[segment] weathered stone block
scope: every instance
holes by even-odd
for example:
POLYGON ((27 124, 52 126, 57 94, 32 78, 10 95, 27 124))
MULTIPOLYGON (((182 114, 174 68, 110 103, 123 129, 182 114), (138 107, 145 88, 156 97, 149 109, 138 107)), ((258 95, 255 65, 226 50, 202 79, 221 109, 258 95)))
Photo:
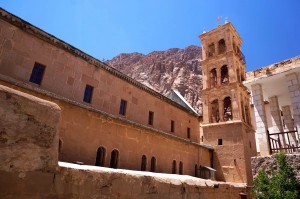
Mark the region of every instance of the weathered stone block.
POLYGON ((55 104, 14 90, 0 85, 0 166, 0 170, 5 171, 16 171, 21 172, 26 171, 55 169, 58 159, 58 125, 60 121, 60 108, 55 104))

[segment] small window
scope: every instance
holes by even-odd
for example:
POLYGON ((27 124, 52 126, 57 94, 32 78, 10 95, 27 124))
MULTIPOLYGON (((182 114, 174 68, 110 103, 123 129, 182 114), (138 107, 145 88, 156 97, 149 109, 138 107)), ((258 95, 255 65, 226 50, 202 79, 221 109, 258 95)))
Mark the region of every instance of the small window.
POLYGON ((126 114, 127 102, 128 101, 126 101, 122 99, 121 98, 120 107, 119 114, 124 115, 126 114))
POLYGON ((187 138, 190 139, 190 128, 187 128, 187 138))
POLYGON ((98 166, 104 166, 105 162, 105 158, 106 150, 104 147, 99 147, 97 150, 96 162, 95 165, 98 166))
POLYGON ((175 129, 175 121, 171 120, 171 132, 174 133, 175 129))
POLYGON ((249 141, 249 146, 251 149, 251 141, 249 141))
POLYGON ((111 155, 110 168, 118 168, 119 155, 119 151, 115 149, 111 152, 111 155))
POLYGON ((204 140, 204 136, 201 136, 202 143, 204 140))
POLYGON ((153 157, 151 159, 151 166, 150 170, 151 172, 155 172, 156 170, 156 159, 157 158, 153 157))
POLYGON ((147 159, 146 155, 143 155, 142 157, 141 170, 142 171, 146 171, 147 167, 147 159))
POLYGON ((183 164, 180 160, 179 167, 179 174, 182 175, 183 175, 183 164))
POLYGON ((198 177, 198 167, 196 163, 195 166, 195 171, 194 176, 197 177, 198 177))
POLYGON ((149 125, 153 125, 154 113, 155 112, 149 111, 148 123, 149 125))
POLYGON ((92 96, 93 92, 93 87, 89 85, 88 86, 87 84, 85 89, 83 101, 89 103, 91 103, 92 96))
POLYGON ((176 161, 177 160, 173 160, 172 165, 172 174, 176 174, 177 173, 177 169, 176 166, 177 168, 176 161))
POLYGON ((223 139, 218 139, 218 145, 223 145, 222 140, 223 139))
POLYGON ((44 74, 45 68, 45 66, 41 64, 37 63, 35 63, 31 74, 30 79, 29 81, 36 84, 40 85, 44 74))

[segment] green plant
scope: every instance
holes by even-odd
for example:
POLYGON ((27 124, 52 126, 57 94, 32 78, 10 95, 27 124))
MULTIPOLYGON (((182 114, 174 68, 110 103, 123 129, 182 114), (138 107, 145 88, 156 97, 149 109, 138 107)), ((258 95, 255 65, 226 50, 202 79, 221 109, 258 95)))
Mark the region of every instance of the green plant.
POLYGON ((295 174, 291 166, 288 164, 286 155, 281 152, 276 155, 277 166, 277 170, 272 172, 269 176, 264 170, 260 170, 257 176, 254 181, 254 186, 253 191, 256 199, 300 199, 300 195, 299 191, 300 185, 296 179, 295 174))

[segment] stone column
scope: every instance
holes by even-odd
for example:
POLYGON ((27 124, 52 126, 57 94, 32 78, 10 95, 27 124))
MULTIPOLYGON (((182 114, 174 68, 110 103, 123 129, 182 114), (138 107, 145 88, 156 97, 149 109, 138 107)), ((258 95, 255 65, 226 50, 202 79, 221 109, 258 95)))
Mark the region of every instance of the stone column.
POLYGON ((279 107, 278 98, 277 96, 271 96, 273 97, 269 97, 269 103, 271 116, 272 124, 272 128, 273 132, 277 133, 278 132, 283 132, 283 129, 281 117, 281 111, 279 107))
POLYGON ((220 86, 221 84, 221 68, 219 67, 216 68, 217 76, 217 86, 220 86))
MULTIPOLYGON (((283 119, 286 127, 287 131, 293 131, 295 130, 294 126, 294 122, 292 117, 291 110, 289 105, 285 106, 282 106, 283 119)), ((291 139, 292 145, 293 143, 296 147, 297 143, 296 140, 300 139, 298 137, 297 139, 297 134, 294 133, 289 135, 292 135, 292 141, 291 139)))
POLYGON ((300 128, 300 91, 298 78, 296 73, 292 73, 287 75, 286 76, 286 80, 290 96, 291 100, 291 104, 293 109, 294 122, 299 132, 300 128))
POLYGON ((260 152, 261 156, 265 156, 270 154, 270 149, 269 140, 267 136, 267 122, 265 110, 264 103, 262 88, 260 84, 255 84, 251 86, 254 109, 254 113, 257 130, 256 128, 256 140, 257 150, 260 152))
POLYGON ((232 116, 233 120, 239 120, 240 118, 239 109, 239 105, 238 101, 239 97, 238 98, 237 93, 235 89, 231 89, 231 100, 232 116))
POLYGON ((289 105, 285 105, 287 106, 282 106, 283 119, 287 130, 289 131, 293 131, 294 129, 294 122, 292 117, 291 110, 289 105))
MULTIPOLYGON (((272 125, 271 123, 272 128, 272 132, 276 133, 281 132, 283 132, 283 127, 281 117, 281 112, 279 107, 278 98, 277 96, 271 96, 273 97, 269 97, 269 102, 271 118, 272 125)), ((284 135, 280 136, 280 144, 283 146, 287 145, 285 144, 287 143, 284 135)))
POLYGON ((219 108, 219 112, 220 122, 223 122, 224 120, 224 103, 222 99, 219 99, 218 102, 219 108))
POLYGON ((208 98, 207 96, 203 96, 203 111, 202 109, 203 117, 203 123, 209 123, 210 117, 209 110, 210 108, 208 98))

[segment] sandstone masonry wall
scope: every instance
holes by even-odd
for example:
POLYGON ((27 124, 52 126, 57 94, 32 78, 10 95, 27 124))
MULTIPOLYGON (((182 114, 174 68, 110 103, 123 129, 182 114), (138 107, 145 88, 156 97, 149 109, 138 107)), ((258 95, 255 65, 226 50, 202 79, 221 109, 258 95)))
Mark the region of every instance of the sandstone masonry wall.
POLYGON ((144 199, 165 198, 180 199, 184 198, 211 199, 219 198, 230 199, 238 199, 241 192, 246 193, 249 191, 244 184, 215 182, 213 181, 200 179, 188 176, 132 171, 90 166, 75 165, 68 163, 61 163, 57 164, 58 148, 58 138, 59 134, 58 129, 60 121, 60 108, 54 103, 37 98, 3 86, 0 86, 0 180, 0 198, 5 199, 17 198, 28 199, 111 199, 117 198, 120 199, 146 198, 144 199))
POLYGON ((107 65, 66 43, 20 19, 0 9, 0 74, 2 74, 20 81, 27 82, 34 86, 54 93, 72 100, 115 115, 119 115, 120 103, 121 99, 127 101, 127 105, 125 118, 138 123, 152 127, 159 130, 173 134, 187 139, 187 128, 190 128, 190 139, 195 142, 199 142, 199 126, 198 115, 180 106, 176 103, 165 97, 107 65), (29 82, 35 62, 45 66, 44 74, 40 85, 29 82), (92 99, 90 104, 83 101, 86 85, 93 86, 92 99), (148 125, 148 119, 149 111, 154 113, 153 125, 148 125), (171 133, 171 120, 175 121, 175 130, 171 133))

